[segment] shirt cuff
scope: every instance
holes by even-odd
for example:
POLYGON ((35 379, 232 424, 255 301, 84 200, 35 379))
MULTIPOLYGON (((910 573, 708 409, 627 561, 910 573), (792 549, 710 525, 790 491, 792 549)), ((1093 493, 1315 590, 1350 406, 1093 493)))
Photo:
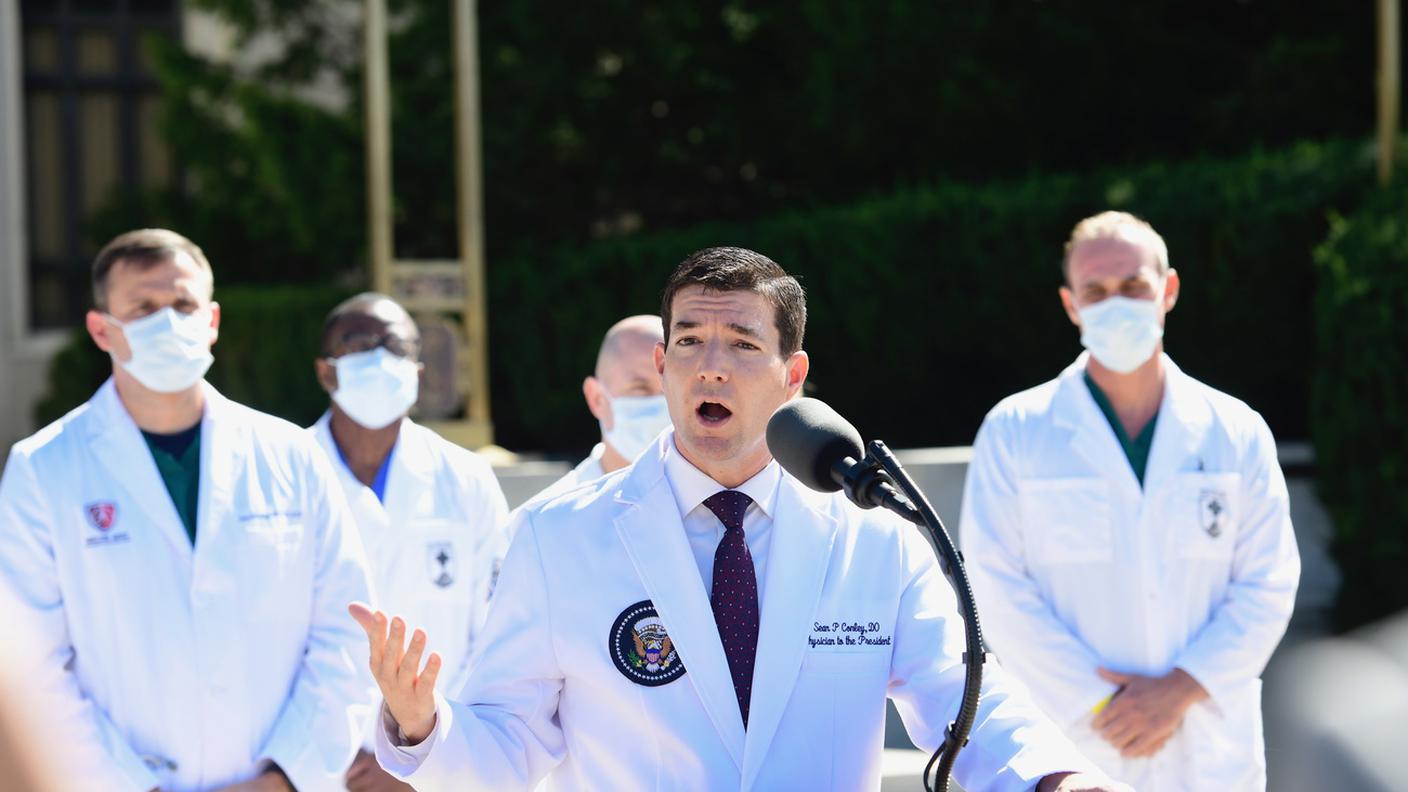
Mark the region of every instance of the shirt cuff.
POLYGON ((419 743, 411 745, 385 703, 381 704, 380 727, 376 729, 375 744, 375 753, 378 763, 386 772, 403 781, 407 779, 417 771, 429 756, 433 747, 440 739, 442 732, 450 729, 446 722, 450 709, 438 690, 435 694, 436 712, 436 722, 430 733, 419 743))

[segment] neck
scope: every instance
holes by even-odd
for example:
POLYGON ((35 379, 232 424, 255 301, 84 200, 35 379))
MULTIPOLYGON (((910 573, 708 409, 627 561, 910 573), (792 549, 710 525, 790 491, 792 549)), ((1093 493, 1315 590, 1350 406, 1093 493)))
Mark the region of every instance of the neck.
POLYGON ((1152 357, 1138 368, 1127 374, 1118 373, 1104 367, 1092 356, 1088 358, 1086 371, 1109 401, 1130 437, 1136 437, 1156 413, 1162 401, 1167 372, 1162 359, 1161 344, 1152 357))
POLYGON ((174 393, 163 393, 150 390, 119 368, 115 367, 113 378, 119 400, 139 429, 154 434, 174 434, 188 429, 202 421, 206 400, 202 381, 190 388, 174 393))
POLYGON ((603 439, 603 443, 604 451, 600 461, 604 473, 611 473, 623 468, 630 464, 630 460, 627 459, 610 444, 603 439))
POLYGON ((401 422, 397 420, 384 428, 373 430, 362 426, 351 419, 334 404, 331 409, 330 430, 334 441, 354 476, 365 485, 370 486, 398 440, 401 422))
POLYGON ((691 464, 722 486, 728 489, 737 488, 759 473, 771 462, 772 458, 767 452, 765 443, 758 443, 762 450, 750 455, 742 461, 712 462, 702 459, 680 446, 677 434, 674 439, 675 449, 691 464))

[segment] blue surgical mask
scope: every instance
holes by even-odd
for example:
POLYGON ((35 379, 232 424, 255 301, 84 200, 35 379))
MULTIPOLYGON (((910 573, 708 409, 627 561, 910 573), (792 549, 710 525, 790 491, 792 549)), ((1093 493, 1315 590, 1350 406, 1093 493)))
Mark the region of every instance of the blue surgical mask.
POLYGON ((643 452, 660 433, 670 426, 671 422, 666 401, 663 395, 638 397, 611 397, 610 406, 612 417, 612 428, 608 431, 602 422, 603 440, 628 460, 633 460, 643 452))
POLYGON ((1113 296, 1078 310, 1081 321, 1081 343, 1103 367, 1115 372, 1125 374, 1133 372, 1150 359, 1163 335, 1163 328, 1159 321, 1158 305, 1156 301, 1113 296))
POLYGON ((207 308, 185 315, 168 306, 140 319, 123 322, 108 315, 107 320, 122 330, 131 354, 130 360, 123 361, 112 355, 113 359, 142 385, 150 390, 163 393, 175 393, 188 389, 200 381, 213 363, 211 351, 211 316, 207 308))

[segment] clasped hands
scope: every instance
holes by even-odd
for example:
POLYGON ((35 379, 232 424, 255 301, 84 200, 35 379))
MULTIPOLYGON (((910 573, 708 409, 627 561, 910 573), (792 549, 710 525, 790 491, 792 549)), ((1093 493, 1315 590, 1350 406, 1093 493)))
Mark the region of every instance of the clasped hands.
POLYGON ((1188 673, 1177 667, 1165 675, 1156 677, 1122 673, 1101 667, 1096 670, 1102 679, 1120 687, 1092 722, 1093 728, 1126 758, 1154 756, 1178 730, 1188 709, 1195 703, 1208 697, 1206 690, 1188 673))

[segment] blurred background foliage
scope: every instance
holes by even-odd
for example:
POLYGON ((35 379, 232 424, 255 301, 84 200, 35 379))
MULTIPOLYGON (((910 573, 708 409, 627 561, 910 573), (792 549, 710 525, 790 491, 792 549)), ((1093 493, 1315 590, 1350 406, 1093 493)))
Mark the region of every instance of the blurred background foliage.
MULTIPOLYGON (((1223 0, 937 3, 922 0, 721 2, 496 0, 479 4, 492 382, 498 442, 512 448, 579 453, 597 432, 577 392, 604 328, 623 314, 657 310, 657 292, 671 267, 697 247, 734 243, 762 250, 799 275, 811 293, 813 386, 871 435, 901 446, 969 443, 985 411, 1004 395, 1054 376, 1079 350, 1056 299, 1061 243, 1077 218, 1111 206, 1141 213, 1166 236, 1185 291, 1168 329, 1168 350, 1188 372, 1253 404, 1283 441, 1314 437, 1322 492, 1340 530, 1336 548, 1356 622, 1408 602, 1400 561, 1408 561, 1408 432, 1398 408, 1408 391, 1402 316, 1408 305, 1408 234, 1403 190, 1377 194, 1368 139, 1374 116, 1374 4, 1229 2, 1223 0)), ((326 404, 310 372, 318 322, 338 298, 366 284, 360 32, 352 0, 186 0, 227 20, 250 47, 281 30, 275 56, 241 67, 203 59, 159 38, 147 42, 165 93, 164 133, 187 177, 180 189, 119 198, 89 224, 96 242, 136 225, 172 225, 200 242, 213 259, 226 318, 212 379, 234 397, 305 423, 326 404), (345 102, 309 101, 299 88, 322 79, 341 87, 345 102)), ((438 0, 390 0, 398 256, 443 257, 455 253, 449 4, 438 0)), ((85 399, 106 364, 79 340, 62 355, 40 417, 50 418, 85 399)))
POLYGON ((1403 320, 1408 314, 1408 191, 1400 177, 1396 187, 1373 197, 1356 215, 1335 218, 1329 239, 1316 251, 1318 283, 1314 308, 1319 330, 1313 361, 1313 426, 1320 495, 1330 509, 1335 527, 1333 552, 1343 572, 1344 583, 1336 603, 1339 624, 1361 624, 1408 606, 1408 459, 1408 329, 1403 320))
MULTIPOLYGON (((811 348, 823 363, 815 374, 844 403, 862 378, 881 377, 929 408, 912 428, 876 426, 903 444, 968 442, 985 403, 1053 374, 1078 349, 1053 297, 1061 240, 1077 218, 1110 205, 1140 211, 1167 235, 1189 289, 1169 342, 1193 372, 1254 401, 1282 436, 1307 437, 1307 381, 1294 365, 1310 344, 1310 248, 1322 238, 1327 210, 1346 211, 1370 182, 1348 144, 1296 159, 1295 140, 1365 135, 1372 116, 1372 8, 1214 2, 948 4, 902 0, 847 5, 815 0, 760 3, 604 2, 578 5, 502 0, 479 5, 492 368, 500 442, 518 448, 578 448, 595 430, 573 401, 599 333, 621 312, 652 310, 665 273, 695 247, 727 241, 759 248, 806 277, 817 301, 811 348), (1290 354, 1246 373, 1248 331, 1271 330, 1290 354), (884 315, 895 343, 875 344, 870 326, 884 315), (999 338, 1013 359, 992 354, 999 338)), ((232 24, 243 46, 281 30, 275 53, 252 68, 205 60, 166 40, 148 40, 165 96, 164 132, 189 177, 183 188, 117 200, 91 224, 95 240, 135 225, 170 224, 200 241, 216 262, 219 283, 366 283, 359 26, 350 0, 188 0, 232 24), (306 102, 297 88, 328 76, 344 89, 345 104, 306 102)), ((455 254, 449 2, 390 0, 398 256, 413 258, 455 254)))

